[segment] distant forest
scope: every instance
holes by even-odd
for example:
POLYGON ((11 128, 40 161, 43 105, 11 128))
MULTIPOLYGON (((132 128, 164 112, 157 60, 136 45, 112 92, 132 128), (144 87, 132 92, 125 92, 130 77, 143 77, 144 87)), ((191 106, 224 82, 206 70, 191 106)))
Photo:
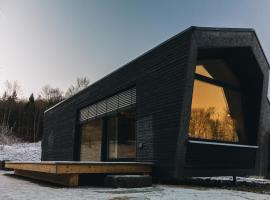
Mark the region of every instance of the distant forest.
POLYGON ((72 96, 81 90, 89 85, 89 80, 85 77, 77 78, 76 82, 69 87, 66 92, 63 91, 59 88, 55 88, 48 85, 44 86, 41 90, 40 94, 35 97, 33 93, 27 98, 20 98, 18 94, 20 94, 21 90, 20 85, 16 81, 12 83, 13 82, 6 81, 4 90, 0 98, 0 144, 9 144, 22 141, 29 142, 36 142, 41 140, 43 131, 43 115, 45 110, 63 100, 72 96))

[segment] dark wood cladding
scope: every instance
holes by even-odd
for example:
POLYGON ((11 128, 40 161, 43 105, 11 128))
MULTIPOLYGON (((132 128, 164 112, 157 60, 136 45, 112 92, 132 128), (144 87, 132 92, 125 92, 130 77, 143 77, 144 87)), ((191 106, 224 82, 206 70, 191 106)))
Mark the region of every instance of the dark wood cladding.
POLYGON ((173 162, 176 146, 175 138, 177 137, 179 125, 179 118, 181 110, 181 102, 183 98, 183 82, 185 82, 185 76, 190 38, 191 34, 188 31, 172 39, 140 57, 89 87, 75 96, 45 113, 44 135, 42 145, 42 160, 74 160, 76 152, 77 146, 75 142, 78 135, 76 129, 77 113, 79 109, 103 99, 123 90, 130 87, 136 86, 137 94, 136 112, 138 127, 137 137, 142 145, 137 148, 137 161, 152 161, 158 164, 156 170, 165 172, 164 174, 168 175, 172 173, 173 167, 173 162))
POLYGON ((207 170, 214 169, 224 170, 239 169, 255 169, 256 154, 257 148, 236 146, 228 146, 208 144, 196 144, 188 143, 187 147, 186 158, 185 168, 190 169, 198 169, 202 170, 209 169, 207 170))
MULTIPOLYGON (((260 79, 260 84, 252 89, 258 98, 254 99, 255 105, 256 127, 254 133, 257 137, 250 137, 254 144, 258 146, 256 165, 258 174, 265 174, 267 170, 269 155, 268 151, 270 130, 269 126, 269 104, 266 97, 267 91, 269 67, 254 31, 250 29, 221 29, 191 27, 110 74, 74 96, 45 112, 44 123, 44 133, 42 143, 42 160, 69 161, 78 159, 78 144, 79 139, 78 124, 78 113, 80 109, 132 87, 136 87, 137 95, 136 107, 137 155, 136 161, 144 162, 149 161, 155 164, 153 171, 154 176, 165 179, 178 179, 185 176, 185 166, 190 166, 187 174, 191 175, 198 159, 197 155, 206 151, 217 151, 222 155, 229 152, 236 157, 244 156, 245 152, 234 149, 211 149, 187 146, 188 133, 187 135, 190 112, 196 60, 200 49, 238 48, 238 52, 242 52, 241 48, 249 48, 256 62, 249 66, 252 72, 253 68, 260 79)), ((220 171, 216 174, 229 173, 229 169, 217 160, 220 171)), ((240 173, 242 169, 231 167, 234 172, 240 173)), ((215 168, 215 160, 207 159, 215 168)), ((253 73, 249 73, 247 80, 252 80, 253 73)), ((254 159, 254 151, 247 153, 254 159)), ((250 169, 250 163, 246 162, 246 169, 250 169)), ((241 72, 245 77, 244 66, 241 72)), ((205 170, 205 174, 209 175, 209 170, 205 170)), ((256 81, 250 81, 255 85, 256 81)))
MULTIPOLYGON (((197 166, 191 161, 192 157, 187 158, 187 150, 196 152, 196 149, 187 149, 187 143, 188 121, 190 114, 191 100, 196 60, 202 55, 203 57, 211 55, 218 56, 222 55, 231 63, 233 58, 235 61, 233 66, 241 79, 243 85, 241 86, 244 92, 245 103, 245 109, 244 114, 249 126, 249 143, 253 145, 258 145, 259 148, 256 152, 256 173, 260 175, 266 175, 266 169, 270 155, 269 154, 269 132, 270 128, 269 117, 269 105, 267 101, 267 92, 269 76, 269 65, 266 59, 255 32, 250 29, 230 29, 208 28, 196 28, 192 37, 190 57, 192 58, 189 63, 192 70, 188 70, 185 94, 186 103, 184 106, 180 121, 181 124, 178 139, 178 145, 175 160, 175 178, 199 174, 197 170, 191 169, 187 172, 184 168, 186 160, 188 159, 190 163, 193 163, 193 169, 197 166), (266 146, 265 144, 267 140, 268 144, 266 146), (207 53, 201 53, 199 52, 209 52, 207 53)), ((224 165, 222 170, 200 170, 199 175, 204 176, 212 175, 235 174, 247 175, 251 173, 254 173, 255 169, 251 170, 245 169, 227 169, 225 165, 224 165)), ((220 152, 222 157, 226 152, 224 148, 224 153, 220 152)))

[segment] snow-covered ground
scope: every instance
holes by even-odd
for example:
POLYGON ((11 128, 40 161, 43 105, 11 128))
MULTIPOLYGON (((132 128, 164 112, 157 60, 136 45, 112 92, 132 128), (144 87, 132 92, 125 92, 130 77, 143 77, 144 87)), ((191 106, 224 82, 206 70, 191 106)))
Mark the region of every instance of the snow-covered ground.
MULTIPOLYGON (((262 179, 248 178, 239 178, 236 180, 246 186, 249 182, 248 188, 241 188, 227 187, 230 189, 224 189, 218 188, 197 186, 202 184, 196 184, 196 182, 213 182, 218 184, 225 181, 231 181, 231 177, 201 178, 195 178, 190 180, 195 181, 195 184, 191 183, 189 186, 179 185, 155 185, 152 187, 147 188, 125 189, 115 189, 107 188, 89 187, 67 188, 59 187, 54 185, 46 184, 28 179, 24 179, 14 176, 12 172, 0 171, 0 200, 9 200, 34 199, 67 200, 72 199, 87 200, 89 199, 94 200, 134 200, 155 200, 159 199, 170 200, 187 200, 196 200, 194 199, 207 200, 211 199, 220 200, 241 200, 245 199, 250 200, 263 200, 270 199, 270 191, 270 181, 262 179), (253 190, 253 186, 264 189, 259 191, 254 188, 253 190), (254 191, 258 193, 247 192, 245 191, 254 191), (257 194, 259 193, 267 193, 265 194, 257 194), (242 191, 235 191, 237 190, 244 190, 242 191)), ((40 161, 41 155, 41 142, 36 143, 22 143, 10 145, 0 145, 0 160, 35 161, 40 161)))
MULTIPOLYGON (((270 181, 269 179, 265 179, 258 177, 236 177, 238 185, 244 183, 246 185, 254 184, 263 186, 264 185, 269 185, 270 187, 270 181)), ((231 182, 232 185, 233 177, 231 176, 220 176, 218 177, 199 177, 191 178, 190 182, 192 182, 193 179, 195 181, 193 182, 204 181, 210 183, 210 182, 214 183, 231 182)), ((270 189, 269 192, 270 194, 270 189)))
POLYGON ((20 143, 9 145, 0 145, 0 160, 4 160, 21 161, 40 161, 41 159, 41 142, 37 142, 39 143, 20 143))
POLYGON ((173 186, 156 185, 148 188, 128 189, 117 189, 105 188, 87 187, 69 188, 55 187, 51 185, 41 184, 37 182, 33 182, 28 179, 15 178, 13 175, 8 175, 0 174, 0 199, 7 200, 35 199, 44 200, 90 200, 141 200, 208 200, 212 199, 219 200, 265 200, 270 199, 270 195, 259 194, 247 192, 229 190, 219 189, 213 189, 197 187, 173 186))

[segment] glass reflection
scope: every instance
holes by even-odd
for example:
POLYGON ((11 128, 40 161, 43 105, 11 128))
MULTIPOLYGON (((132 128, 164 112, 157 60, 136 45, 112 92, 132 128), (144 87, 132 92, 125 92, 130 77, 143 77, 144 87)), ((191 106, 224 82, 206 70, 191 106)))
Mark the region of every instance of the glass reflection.
POLYGON ((101 120, 99 119, 97 119, 84 124, 81 127, 81 141, 80 156, 80 160, 83 161, 100 161, 101 159, 101 120))
POLYGON ((135 112, 132 110, 126 110, 128 111, 123 111, 119 113, 115 116, 110 117, 107 122, 108 147, 108 153, 109 159, 126 159, 135 158, 136 156, 135 130, 135 112))
POLYGON ((196 72, 195 70, 196 74, 197 74, 207 77, 213 79, 213 78, 205 68, 204 65, 197 65, 196 68, 196 72))
POLYGON ((223 141, 232 142, 239 142, 245 140, 243 134, 243 127, 241 103, 241 97, 239 93, 234 91, 201 81, 195 79, 193 93, 191 114, 189 126, 189 137, 191 138, 211 140, 223 141))
POLYGON ((235 75, 224 61, 220 59, 215 59, 211 60, 201 60, 199 61, 197 66, 196 67, 196 74, 198 74, 208 78, 217 80, 228 84, 237 87, 239 87, 239 82, 235 75))

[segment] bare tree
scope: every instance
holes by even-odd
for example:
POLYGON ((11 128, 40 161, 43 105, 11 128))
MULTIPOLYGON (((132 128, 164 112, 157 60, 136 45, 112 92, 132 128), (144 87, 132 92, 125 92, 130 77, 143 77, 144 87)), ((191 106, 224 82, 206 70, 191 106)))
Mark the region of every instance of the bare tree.
POLYGON ((4 92, 2 98, 4 99, 13 98, 11 99, 15 100, 19 97, 17 96, 21 96, 22 92, 22 90, 20 86, 17 81, 11 82, 7 80, 5 83, 5 87, 4 92))
POLYGON ((13 105, 18 98, 18 94, 21 94, 22 92, 21 88, 17 81, 14 81, 13 83, 9 81, 6 81, 5 84, 4 95, 3 93, 2 100, 3 100, 8 102, 4 109, 3 116, 1 116, 1 123, 3 124, 7 124, 9 123, 9 119, 13 108, 13 105))
POLYGON ((5 87, 3 95, 1 99, 1 103, 0 122, 0 141, 6 143, 8 139, 12 139, 13 136, 12 136, 14 128, 16 125, 16 121, 13 121, 11 116, 15 114, 14 112, 18 98, 18 94, 22 93, 21 87, 19 85, 17 81, 12 82, 8 81, 5 82, 5 87))
POLYGON ((48 101, 50 97, 50 93, 51 87, 50 85, 45 85, 42 89, 42 90, 39 96, 45 100, 47 100, 48 101))
MULTIPOLYGON (((32 142, 41 139, 43 131, 43 114, 45 110, 54 105, 65 98, 64 93, 61 89, 52 87, 49 85, 45 85, 39 95, 35 98, 34 94, 31 94, 28 99, 22 99, 21 94, 21 88, 17 82, 6 81, 4 90, 1 94, 0 99, 0 143, 11 143, 16 142, 18 138, 23 141, 30 141, 32 142)), ((77 78, 76 82, 70 87, 68 91, 69 95, 73 95, 90 84, 86 77, 81 78, 77 78)))
POLYGON ((90 82, 86 77, 80 77, 76 79, 76 83, 70 86, 67 91, 65 95, 66 98, 67 96, 67 98, 72 96, 88 86, 90 82))
POLYGON ((48 102, 52 103, 56 103, 59 102, 64 99, 63 95, 63 91, 61 89, 57 88, 52 88, 51 86, 47 85, 43 87, 41 92, 40 96, 48 102))

